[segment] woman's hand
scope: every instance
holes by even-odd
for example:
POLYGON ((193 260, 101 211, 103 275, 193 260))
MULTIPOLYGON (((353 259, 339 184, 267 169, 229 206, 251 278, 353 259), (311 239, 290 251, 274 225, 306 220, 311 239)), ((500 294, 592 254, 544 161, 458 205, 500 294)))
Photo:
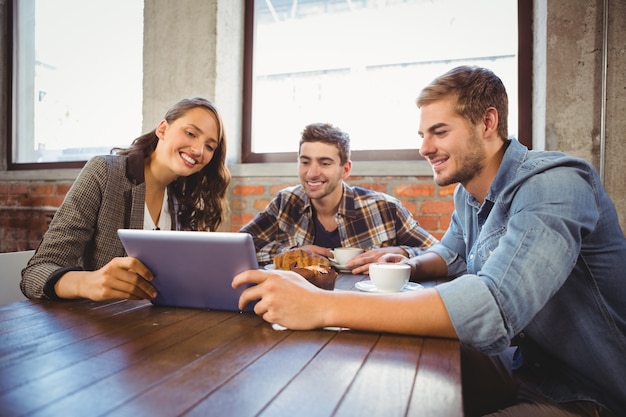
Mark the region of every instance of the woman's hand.
POLYGON ((153 299, 156 295, 156 289, 149 283, 153 278, 151 271, 142 263, 138 259, 130 257, 119 257, 113 259, 107 264, 98 270, 94 271, 72 271, 65 273, 55 286, 55 293, 62 298, 86 298, 96 301, 115 299, 153 299))

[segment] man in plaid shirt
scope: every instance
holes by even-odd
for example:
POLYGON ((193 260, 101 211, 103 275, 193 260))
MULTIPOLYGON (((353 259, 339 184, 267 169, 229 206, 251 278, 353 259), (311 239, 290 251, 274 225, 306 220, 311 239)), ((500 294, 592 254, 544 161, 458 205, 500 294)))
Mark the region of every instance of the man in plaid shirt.
POLYGON ((339 247, 360 247, 366 251, 349 262, 344 266, 356 273, 367 272, 369 263, 374 262, 384 253, 395 253, 410 257, 417 255, 438 241, 435 237, 421 227, 398 199, 386 194, 348 185, 344 182, 350 174, 352 166, 350 158, 350 139, 348 134, 329 124, 316 123, 306 126, 299 144, 298 171, 301 184, 281 190, 262 212, 240 230, 253 236, 258 260, 261 264, 272 262, 275 255, 296 247, 302 248, 326 257, 332 257, 331 249, 339 247))

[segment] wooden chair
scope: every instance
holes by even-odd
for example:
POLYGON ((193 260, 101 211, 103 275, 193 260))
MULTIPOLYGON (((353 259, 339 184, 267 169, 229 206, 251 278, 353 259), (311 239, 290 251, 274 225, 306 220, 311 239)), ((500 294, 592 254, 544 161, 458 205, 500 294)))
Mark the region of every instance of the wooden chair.
POLYGON ((35 252, 34 250, 23 251, 4 253, 0 253, 0 305, 4 305, 10 303, 27 299, 20 290, 21 272, 35 252))

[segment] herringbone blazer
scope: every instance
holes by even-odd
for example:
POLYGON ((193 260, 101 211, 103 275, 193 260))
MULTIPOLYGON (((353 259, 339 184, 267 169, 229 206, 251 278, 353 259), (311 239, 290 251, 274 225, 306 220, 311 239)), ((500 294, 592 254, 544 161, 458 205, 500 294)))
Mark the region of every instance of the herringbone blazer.
MULTIPOLYGON (((66 272, 72 270, 97 270, 116 257, 127 256, 117 234, 119 228, 143 229, 145 200, 144 163, 142 155, 121 156, 113 155, 93 157, 84 167, 68 192, 61 206, 56 213, 36 252, 22 273, 21 290, 28 298, 56 298, 53 288, 45 283, 55 282, 66 272)), ((172 227, 177 223, 173 218, 172 227)))

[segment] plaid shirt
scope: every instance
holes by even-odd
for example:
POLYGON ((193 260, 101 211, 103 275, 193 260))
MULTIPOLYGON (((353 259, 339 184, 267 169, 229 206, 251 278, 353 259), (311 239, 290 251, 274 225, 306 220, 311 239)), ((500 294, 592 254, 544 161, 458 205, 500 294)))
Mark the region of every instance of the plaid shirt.
MULTIPOLYGON (((411 256, 415 256, 439 241, 421 227, 399 200, 386 194, 357 187, 351 187, 343 183, 343 197, 335 217, 342 246, 372 249, 393 246, 400 246, 411 256)), ((315 236, 315 227, 311 202, 300 184, 281 190, 262 212, 240 230, 253 236, 259 263, 270 263, 275 255, 292 248, 313 244, 315 236)))

